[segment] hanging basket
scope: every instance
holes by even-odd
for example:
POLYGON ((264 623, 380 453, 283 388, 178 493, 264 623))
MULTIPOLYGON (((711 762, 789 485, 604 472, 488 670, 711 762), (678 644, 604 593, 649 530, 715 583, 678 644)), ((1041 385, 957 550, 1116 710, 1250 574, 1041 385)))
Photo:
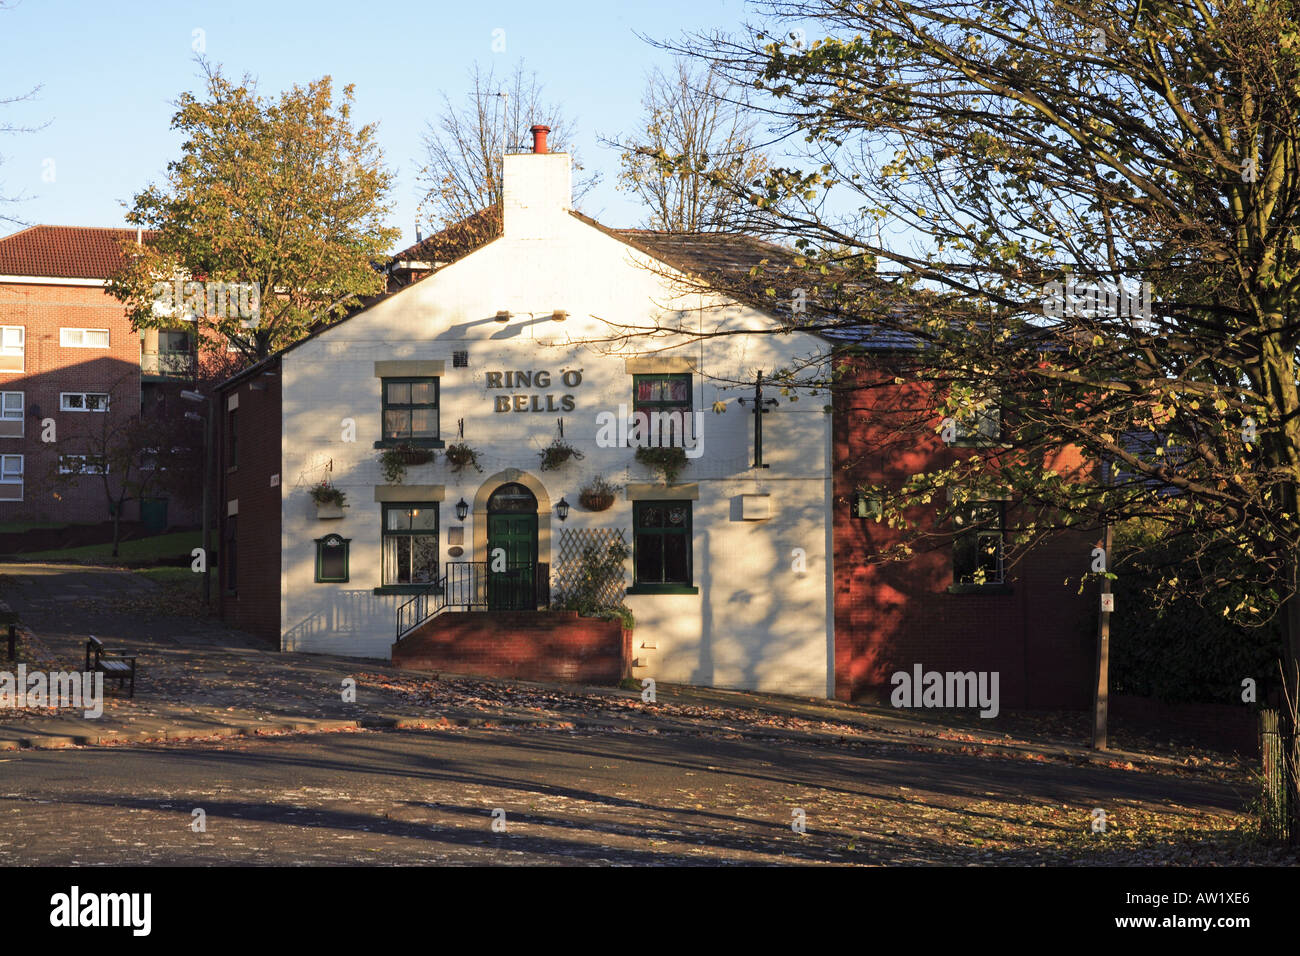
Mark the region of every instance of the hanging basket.
POLYGON ((598 512, 608 510, 615 503, 615 496, 611 493, 581 492, 579 496, 579 501, 583 508, 589 511, 598 512))

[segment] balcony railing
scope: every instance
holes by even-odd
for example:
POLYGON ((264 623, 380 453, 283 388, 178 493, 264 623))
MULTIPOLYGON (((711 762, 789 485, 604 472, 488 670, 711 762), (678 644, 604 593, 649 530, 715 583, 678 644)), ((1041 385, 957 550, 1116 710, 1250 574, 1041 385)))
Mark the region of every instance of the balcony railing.
POLYGON ((195 369, 195 356, 189 352, 152 352, 146 351, 141 353, 141 371, 142 375, 165 377, 186 377, 192 375, 195 369))

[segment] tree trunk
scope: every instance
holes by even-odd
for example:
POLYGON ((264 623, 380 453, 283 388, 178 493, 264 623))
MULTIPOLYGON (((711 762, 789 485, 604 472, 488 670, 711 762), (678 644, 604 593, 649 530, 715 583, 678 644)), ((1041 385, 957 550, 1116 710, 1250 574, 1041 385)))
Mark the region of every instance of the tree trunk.
POLYGON ((121 509, 122 501, 113 503, 113 540, 112 557, 119 557, 120 529, 121 509))

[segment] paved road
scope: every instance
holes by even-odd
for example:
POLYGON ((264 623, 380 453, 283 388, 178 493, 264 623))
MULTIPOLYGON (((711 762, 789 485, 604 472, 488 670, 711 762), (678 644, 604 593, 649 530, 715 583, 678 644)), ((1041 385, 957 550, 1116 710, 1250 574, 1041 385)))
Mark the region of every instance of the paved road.
POLYGON ((1232 819, 1243 796, 1215 781, 1190 781, 1100 767, 1062 767, 957 754, 926 753, 885 745, 828 746, 790 741, 688 734, 545 730, 363 732, 231 741, 225 744, 14 752, 0 759, 0 865, 144 863, 217 864, 691 864, 1056 862, 1072 858, 1066 844, 1088 830, 1093 807, 1107 807, 1114 830, 1138 827, 1139 812, 1174 821, 1232 819), (206 813, 206 832, 192 832, 192 810, 206 813), (492 810, 504 810, 504 832, 493 832, 492 810), (806 822, 806 834, 793 832, 798 810, 806 822))

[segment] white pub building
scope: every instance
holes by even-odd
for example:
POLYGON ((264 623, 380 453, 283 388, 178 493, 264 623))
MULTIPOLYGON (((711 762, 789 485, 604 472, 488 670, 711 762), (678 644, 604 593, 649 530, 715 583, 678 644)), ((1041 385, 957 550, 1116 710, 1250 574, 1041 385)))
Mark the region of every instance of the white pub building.
POLYGON ((681 281, 724 262, 744 269, 773 248, 735 236, 684 236, 604 227, 571 210, 571 158, 546 151, 544 128, 536 127, 534 152, 504 157, 504 207, 414 245, 394 261, 389 293, 224 383, 216 395, 220 464, 220 586, 223 617, 289 650, 378 658, 453 673, 590 680, 626 677, 824 697, 834 695, 834 621, 831 588, 831 421, 829 397, 767 390, 755 415, 756 378, 826 353, 826 342, 806 333, 746 334, 776 328, 782 318, 681 281), (636 617, 633 629, 554 609, 581 584, 590 559, 626 545, 621 601, 636 617))

